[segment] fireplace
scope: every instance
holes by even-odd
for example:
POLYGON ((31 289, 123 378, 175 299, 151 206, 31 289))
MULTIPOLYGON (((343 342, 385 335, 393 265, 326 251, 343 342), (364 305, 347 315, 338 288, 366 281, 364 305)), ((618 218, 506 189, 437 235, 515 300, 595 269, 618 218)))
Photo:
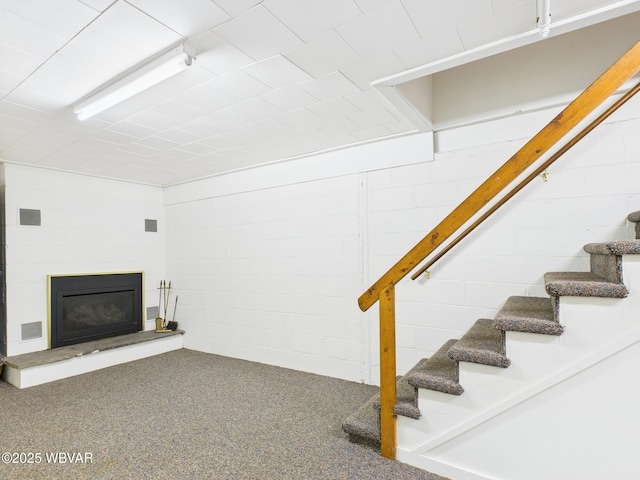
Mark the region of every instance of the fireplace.
POLYGON ((143 286, 142 273, 118 273, 112 274, 49 276, 50 322, 50 347, 55 348, 125 334, 138 332, 143 329, 142 306, 143 286))

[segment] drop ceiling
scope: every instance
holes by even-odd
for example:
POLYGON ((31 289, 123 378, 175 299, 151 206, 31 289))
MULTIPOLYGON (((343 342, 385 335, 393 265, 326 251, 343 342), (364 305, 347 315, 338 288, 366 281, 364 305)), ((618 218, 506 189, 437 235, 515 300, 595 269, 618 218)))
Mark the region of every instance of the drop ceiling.
MULTIPOLYGON (((542 39, 536 35, 536 0, 59 0, 0 0, 0 161, 30 165, 152 185, 165 186, 232 171, 428 129, 396 96, 396 87, 426 75, 542 39), (87 120, 78 121, 72 107, 101 86, 152 57, 183 42, 196 50, 194 65, 174 77, 87 120)), ((640 10, 640 0, 551 0, 552 26, 577 28, 640 10)))

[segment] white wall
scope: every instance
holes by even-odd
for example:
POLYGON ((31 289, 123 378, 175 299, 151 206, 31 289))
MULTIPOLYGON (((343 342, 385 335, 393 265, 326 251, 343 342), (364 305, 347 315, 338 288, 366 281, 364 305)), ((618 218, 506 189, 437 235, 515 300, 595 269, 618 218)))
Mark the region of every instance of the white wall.
POLYGON ((432 156, 431 134, 423 134, 329 153, 306 159, 218 177, 167 190, 168 275, 174 283, 179 298, 178 319, 186 332, 185 347, 359 381, 367 377, 365 367, 368 354, 368 318, 358 310, 356 299, 364 288, 363 277, 364 233, 367 209, 362 170, 429 160, 432 156))
MULTIPOLYGON (((167 276, 173 280, 180 298, 178 317, 186 331, 186 347, 374 384, 378 381, 377 306, 362 314, 357 308, 357 297, 467 195, 558 112, 549 110, 437 134, 435 161, 430 161, 430 146, 417 135, 275 165, 169 188, 165 196, 168 231, 167 276), (305 178, 305 164, 312 167, 305 178)), ((406 372, 418 359, 431 354, 447 338, 458 338, 478 317, 492 317, 510 294, 543 295, 542 277, 546 270, 588 269, 588 258, 581 249, 584 243, 629 236, 625 215, 640 208, 639 161, 640 102, 636 99, 551 168, 549 182, 536 181, 432 270, 431 279, 403 280, 397 289, 398 373, 406 372)))
POLYGON ((155 289, 165 272, 165 228, 162 189, 11 164, 4 164, 6 219, 6 287, 8 355, 16 355, 46 349, 48 332, 47 315, 47 275, 56 274, 144 271, 146 306, 157 305, 157 293, 155 289), (41 210, 41 226, 21 226, 19 220, 20 208, 41 210), (21 324, 41 322, 43 337, 24 341, 21 336, 21 324), (158 233, 145 232, 145 219, 158 219, 158 233))

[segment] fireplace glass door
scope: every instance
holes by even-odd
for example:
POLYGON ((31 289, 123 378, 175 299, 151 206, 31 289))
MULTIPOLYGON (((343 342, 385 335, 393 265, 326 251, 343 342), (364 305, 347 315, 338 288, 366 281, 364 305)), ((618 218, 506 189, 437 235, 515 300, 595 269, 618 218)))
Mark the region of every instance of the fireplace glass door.
POLYGON ((130 333, 134 333, 142 329, 142 285, 141 274, 108 274, 106 275, 91 275, 50 277, 51 299, 51 347, 53 348, 130 333))

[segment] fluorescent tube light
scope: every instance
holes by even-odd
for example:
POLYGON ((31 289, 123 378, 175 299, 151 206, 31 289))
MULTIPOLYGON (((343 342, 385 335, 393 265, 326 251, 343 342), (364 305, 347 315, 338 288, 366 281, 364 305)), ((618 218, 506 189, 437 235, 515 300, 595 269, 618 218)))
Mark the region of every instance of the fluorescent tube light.
POLYGON ((187 47, 182 45, 146 64, 131 74, 109 85, 105 88, 74 106, 74 112, 80 120, 85 120, 157 84, 175 75, 190 66, 196 55, 187 47))

